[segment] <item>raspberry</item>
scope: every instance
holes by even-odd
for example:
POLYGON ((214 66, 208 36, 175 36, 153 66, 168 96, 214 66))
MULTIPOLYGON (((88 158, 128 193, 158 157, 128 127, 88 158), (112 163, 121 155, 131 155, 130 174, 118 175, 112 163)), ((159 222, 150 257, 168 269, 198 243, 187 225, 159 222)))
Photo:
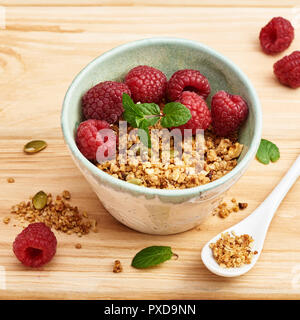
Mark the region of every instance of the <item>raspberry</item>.
POLYGON ((78 148, 81 152, 87 159, 95 161, 97 157, 98 148, 103 147, 104 156, 113 155, 115 151, 116 138, 110 126, 107 122, 103 120, 90 119, 80 123, 80 124, 77 130, 76 139, 76 143, 78 148), (108 137, 107 134, 102 134, 98 131, 102 129, 110 129, 113 137, 108 137))
POLYGON ((173 74, 168 83, 167 91, 169 100, 174 101, 178 100, 183 91, 191 91, 196 93, 204 99, 206 99, 210 92, 210 86, 208 81, 206 77, 201 74, 198 70, 186 69, 182 69, 184 70, 179 70, 173 74))
POLYGON ((112 81, 106 81, 98 84, 87 91, 84 95, 82 99, 82 107, 83 113, 86 119, 93 119, 104 120, 110 123, 116 123, 124 111, 122 103, 122 94, 124 93, 131 94, 129 88, 125 84, 112 81))
POLYGON ((261 29, 259 37, 261 46, 264 52, 268 54, 273 54, 278 53, 283 51, 289 47, 294 38, 294 29, 289 21, 281 17, 275 17, 264 27, 261 29))
POLYGON ((293 53, 284 57, 275 63, 273 67, 275 75, 276 75, 278 79, 282 84, 290 86, 291 88, 295 88, 300 87, 300 51, 294 51, 293 53))
POLYGON ((235 132, 242 124, 246 119, 248 115, 248 108, 247 104, 243 98, 237 95, 231 95, 224 91, 218 91, 212 98, 211 104, 212 124, 216 134, 222 136, 226 136, 230 134, 235 132))
POLYGON ((204 99, 203 99, 198 95, 194 92, 184 91, 180 97, 177 101, 181 103, 187 107, 190 111, 192 116, 190 120, 185 124, 178 127, 182 130, 182 133, 184 129, 192 129, 192 133, 195 134, 197 129, 203 129, 203 130, 207 129, 211 122, 211 114, 204 99))
POLYGON ((144 103, 160 103, 165 96, 165 94, 167 83, 167 79, 165 75, 159 70, 149 66, 144 65, 140 65, 130 70, 128 74, 126 75, 125 80, 126 85, 128 86, 132 94, 132 98, 135 103, 139 102, 144 103))
POLYGON ((14 253, 19 260, 26 266, 33 267, 39 267, 47 263, 52 259, 56 252, 57 242, 56 238, 54 234, 49 227, 47 227, 44 223, 41 222, 37 223, 32 223, 19 234, 16 238, 13 244, 13 249, 14 253))

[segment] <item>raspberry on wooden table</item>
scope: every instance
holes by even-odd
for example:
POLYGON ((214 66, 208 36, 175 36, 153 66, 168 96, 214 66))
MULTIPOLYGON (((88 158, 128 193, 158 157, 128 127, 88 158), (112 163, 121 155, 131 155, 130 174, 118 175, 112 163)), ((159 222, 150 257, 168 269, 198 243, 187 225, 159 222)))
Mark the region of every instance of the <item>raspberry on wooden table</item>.
POLYGON ((194 92, 200 96, 204 99, 206 99, 210 92, 210 86, 207 78, 203 75, 197 70, 189 69, 182 69, 184 70, 179 70, 174 73, 170 79, 168 83, 167 91, 168 97, 170 101, 175 101, 179 99, 183 91, 190 91, 194 92))
POLYGON ((212 98, 211 105, 212 123, 215 133, 221 136, 226 136, 238 130, 240 126, 244 123, 247 118, 248 114, 248 107, 246 102, 243 98, 238 95, 232 95, 224 91, 218 91, 212 98))
POLYGON ((54 234, 49 227, 47 227, 44 223, 41 222, 37 223, 32 223, 19 234, 16 238, 13 244, 13 249, 14 253, 19 260, 26 266, 33 267, 40 267, 47 263, 52 259, 56 252, 57 242, 56 238, 54 234))
POLYGON ((102 120, 90 119, 80 123, 80 124, 77 130, 76 137, 76 143, 78 148, 81 152, 87 159, 95 161, 96 160, 97 152, 98 148, 102 146, 106 149, 106 157, 110 151, 112 155, 115 151, 115 147, 116 139, 108 139, 107 135, 102 135, 100 129, 110 129, 110 125, 106 121, 102 120))
POLYGON ((211 123, 211 114, 204 99, 202 98, 194 92, 184 91, 180 97, 177 101, 186 106, 190 110, 192 118, 185 124, 178 127, 183 131, 185 129, 192 129, 192 134, 196 134, 196 129, 202 129, 204 130, 208 128, 211 123))
POLYGON ((110 123, 114 123, 118 121, 124 110, 122 103, 122 94, 124 93, 131 94, 129 89, 126 84, 112 81, 106 81, 98 84, 87 91, 84 95, 82 99, 82 109, 85 119, 91 119, 104 120, 110 123))
POLYGON ((141 65, 134 68, 129 71, 125 78, 125 84, 130 88, 132 98, 135 103, 139 102, 144 103, 159 103, 164 99, 167 83, 167 79, 164 73, 157 69, 149 66, 141 65))
POLYGON ((264 27, 261 29, 259 37, 260 43, 262 48, 265 53, 270 54, 275 54, 283 51, 289 47, 294 38, 294 29, 290 22, 286 19, 281 17, 275 17, 264 27))
POLYGON ((292 88, 296 88, 300 87, 300 51, 295 51, 292 53, 284 57, 275 63, 273 67, 274 73, 280 82, 285 85, 289 86, 292 88))

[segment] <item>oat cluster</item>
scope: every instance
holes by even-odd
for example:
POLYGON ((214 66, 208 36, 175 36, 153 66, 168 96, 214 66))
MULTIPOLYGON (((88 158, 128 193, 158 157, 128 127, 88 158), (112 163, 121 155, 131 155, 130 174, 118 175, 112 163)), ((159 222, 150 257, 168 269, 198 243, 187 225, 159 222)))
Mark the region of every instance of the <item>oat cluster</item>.
POLYGON ((39 222, 43 222, 49 227, 63 232, 69 234, 77 234, 79 237, 83 235, 88 234, 91 230, 96 231, 96 220, 88 218, 87 212, 80 212, 77 206, 72 206, 69 202, 71 195, 69 191, 64 191, 61 196, 57 195, 55 199, 53 199, 51 193, 47 194, 47 203, 45 207, 39 210, 35 208, 32 202, 32 196, 28 202, 23 201, 11 208, 11 212, 20 223, 22 227, 26 227, 30 223, 39 222))
POLYGON ((4 217, 3 220, 4 225, 5 224, 9 224, 10 220, 10 217, 4 217))
MULTIPOLYGON (((191 165, 188 159, 182 159, 184 163, 180 164, 175 162, 176 152, 171 145, 170 156, 170 161, 168 165, 160 161, 153 163, 149 161, 144 162, 128 159, 126 163, 119 163, 117 154, 116 160, 108 161, 104 163, 98 164, 98 168, 111 175, 122 180, 141 186, 160 189, 182 189, 194 187, 211 182, 220 178, 232 170, 237 164, 237 159, 241 153, 244 146, 237 141, 237 134, 232 135, 228 138, 218 137, 210 130, 206 130, 204 137, 204 156, 203 167, 200 172, 196 172, 195 165, 191 165)), ((162 144, 157 145, 160 157, 163 157, 162 144)), ((127 151, 130 152, 129 150, 135 141, 127 144, 127 151)), ((195 142, 193 139, 193 147, 195 142)))
POLYGON ((120 261, 119 260, 115 260, 114 262, 113 271, 115 273, 119 273, 123 271, 123 268, 120 261))
POLYGON ((246 264, 250 264, 252 260, 253 255, 257 254, 257 251, 252 252, 251 248, 254 240, 249 234, 245 234, 238 236, 232 231, 232 236, 228 233, 222 234, 220 239, 218 239, 216 243, 211 243, 210 246, 214 257, 217 262, 221 267, 226 268, 240 267, 246 264))
POLYGON ((237 202, 237 201, 235 198, 231 199, 231 203, 229 206, 227 202, 222 202, 214 211, 213 215, 217 214, 219 216, 222 218, 226 218, 227 217, 233 212, 237 212, 246 208, 247 208, 248 204, 249 203, 245 203, 237 202))

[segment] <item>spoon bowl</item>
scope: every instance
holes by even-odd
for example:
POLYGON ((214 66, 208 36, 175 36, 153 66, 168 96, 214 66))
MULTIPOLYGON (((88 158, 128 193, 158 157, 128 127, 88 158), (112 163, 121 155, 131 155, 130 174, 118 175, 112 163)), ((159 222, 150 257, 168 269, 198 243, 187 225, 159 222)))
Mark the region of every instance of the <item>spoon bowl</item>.
POLYGON ((300 155, 296 160, 280 182, 258 208, 249 216, 237 224, 229 228, 216 236, 204 245, 201 254, 202 261, 209 270, 217 275, 225 277, 235 277, 246 273, 255 265, 262 251, 265 238, 271 221, 279 205, 300 174, 300 155), (209 247, 210 243, 216 242, 221 236, 221 234, 226 232, 230 233, 233 232, 238 235, 249 234, 254 240, 252 250, 259 252, 255 255, 253 255, 251 263, 238 268, 224 268, 219 265, 214 258, 211 248, 209 247))
MULTIPOLYGON (((258 259, 263 247, 263 245, 266 233, 261 232, 258 225, 252 223, 252 229, 248 227, 248 222, 251 227, 251 223, 245 219, 239 223, 234 226, 229 228, 222 233, 228 232, 230 235, 232 231, 233 232, 238 235, 248 234, 250 236, 254 239, 252 250, 259 252, 255 255, 253 255, 252 260, 250 264, 246 264, 241 267, 237 268, 225 268, 221 267, 216 261, 213 255, 211 248, 209 247, 210 243, 214 243, 222 236, 219 234, 206 243, 202 250, 201 255, 202 260, 205 265, 211 272, 224 277, 235 277, 244 274, 250 270, 254 265, 258 259), (258 229, 255 228, 258 227, 258 229)), ((248 217, 252 218, 252 215, 248 217)))

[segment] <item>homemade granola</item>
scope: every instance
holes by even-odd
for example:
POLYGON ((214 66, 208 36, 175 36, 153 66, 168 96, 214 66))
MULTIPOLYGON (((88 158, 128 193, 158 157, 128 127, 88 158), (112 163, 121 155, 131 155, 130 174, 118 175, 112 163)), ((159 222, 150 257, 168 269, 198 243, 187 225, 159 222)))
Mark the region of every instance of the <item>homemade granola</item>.
POLYGON ((4 225, 5 224, 9 224, 10 220, 10 217, 4 217, 3 220, 4 225))
POLYGON ((243 210, 247 208, 248 207, 248 203, 240 203, 239 201, 238 205, 240 210, 243 210))
POLYGON ((68 234, 76 234, 80 237, 85 234, 89 234, 90 230, 96 231, 96 220, 88 218, 87 212, 79 212, 78 206, 72 206, 66 201, 63 199, 70 199, 71 196, 69 191, 64 191, 61 197, 59 194, 54 200, 51 194, 47 194, 47 204, 41 209, 36 209, 32 203, 32 196, 28 202, 23 201, 16 205, 12 206, 11 213, 14 214, 16 219, 19 220, 22 227, 26 227, 28 224, 36 222, 44 222, 47 226, 68 234))
POLYGON ((221 233, 221 238, 215 243, 210 243, 210 247, 212 250, 213 255, 216 261, 220 266, 225 268, 240 267, 246 264, 250 264, 252 260, 253 255, 257 254, 257 251, 252 252, 251 248, 254 240, 249 234, 245 234, 238 236, 232 231, 232 236, 227 232, 222 234, 221 233))
POLYGON ((214 210, 213 215, 216 215, 216 213, 219 217, 224 218, 228 217, 232 212, 237 212, 246 208, 247 208, 248 204, 246 203, 237 202, 235 198, 233 198, 232 200, 231 198, 231 202, 230 206, 227 202, 224 202, 220 203, 216 209, 214 210))
MULTIPOLYGON (((232 170, 237 164, 237 159, 241 153, 243 148, 242 144, 238 142, 238 134, 233 134, 226 138, 216 136, 211 130, 206 130, 204 136, 204 159, 202 171, 196 173, 194 168, 186 165, 185 159, 183 164, 176 164, 174 158, 175 152, 171 145, 170 156, 170 164, 165 164, 161 162, 153 163, 149 161, 143 162, 131 162, 130 158, 126 163, 119 163, 119 157, 117 153, 116 160, 107 161, 106 163, 97 164, 98 168, 111 175, 122 180, 141 186, 152 188, 165 189, 182 189, 194 187, 211 182, 220 178, 232 170)), ((160 143, 158 147, 160 156, 163 152, 160 143)), ((126 144, 128 151, 134 142, 126 144)), ((113 125, 113 129, 118 133, 118 128, 113 125)))
POLYGON ((115 260, 114 262, 113 271, 115 273, 119 273, 123 271, 123 268, 120 261, 119 260, 115 260))

